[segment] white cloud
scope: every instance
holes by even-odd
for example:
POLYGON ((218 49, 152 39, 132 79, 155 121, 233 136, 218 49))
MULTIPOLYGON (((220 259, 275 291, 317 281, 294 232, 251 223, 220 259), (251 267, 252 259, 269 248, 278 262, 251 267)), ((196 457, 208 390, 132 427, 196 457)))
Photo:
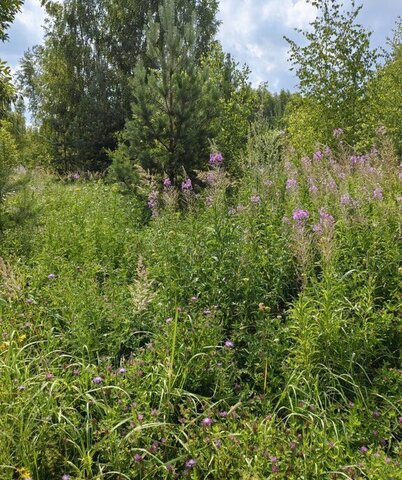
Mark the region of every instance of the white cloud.
POLYGON ((42 40, 43 34, 42 26, 44 22, 45 17, 45 13, 44 9, 40 6, 40 0, 26 0, 22 8, 21 12, 17 15, 16 20, 16 26, 20 25, 25 29, 25 34, 29 34, 32 40, 32 43, 36 43, 42 40))

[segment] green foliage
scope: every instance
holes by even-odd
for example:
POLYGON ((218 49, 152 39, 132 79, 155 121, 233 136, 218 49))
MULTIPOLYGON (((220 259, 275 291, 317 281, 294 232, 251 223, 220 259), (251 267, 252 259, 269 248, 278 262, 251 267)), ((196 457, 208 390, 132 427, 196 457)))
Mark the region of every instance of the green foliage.
MULTIPOLYGON (((70 171, 78 168, 82 169, 102 171, 109 165, 107 151, 116 147, 116 133, 123 129, 125 120, 129 117, 132 94, 129 80, 139 59, 144 57, 146 48, 144 40, 149 15, 157 17, 161 1, 157 0, 150 2, 111 0, 68 0, 62 4, 52 3, 48 6, 50 21, 46 29, 44 45, 26 53, 21 66, 20 83, 43 136, 47 136, 55 167, 59 171, 70 171)), ((207 50, 217 27, 215 16, 217 5, 215 0, 195 1, 190 2, 197 14, 197 23, 200 33, 195 49, 197 57, 207 50)), ((179 2, 178 7, 183 14, 189 10, 189 2, 179 2)))
POLYGON ((76 479, 171 477, 171 467, 179 478, 251 478, 311 479, 364 476, 373 480, 397 477, 400 427, 400 343, 399 306, 401 250, 395 239, 400 236, 399 207, 400 180, 398 163, 384 137, 378 139, 377 149, 362 157, 338 143, 336 153, 328 149, 310 158, 291 157, 284 149, 283 135, 262 122, 252 126, 241 177, 234 181, 222 165, 210 166, 198 175, 206 190, 186 193, 186 209, 177 209, 178 189, 167 186, 156 197, 157 208, 151 221, 137 198, 121 195, 117 186, 80 178, 54 178, 36 172, 33 179, 34 198, 42 213, 38 224, 21 224, 4 235, 0 265, 0 310, 3 328, 0 356, 2 383, 0 391, 0 467, 2 477, 61 478, 65 473, 76 479), (309 212, 298 220, 299 209, 309 212))
MULTIPOLYGON (((372 77, 378 56, 377 51, 370 49, 370 34, 355 22, 362 6, 356 7, 355 1, 351 1, 351 11, 342 13, 343 4, 333 0, 311 0, 310 3, 318 9, 319 15, 311 24, 312 31, 299 31, 307 41, 306 45, 300 46, 292 40, 286 38, 290 46, 290 61, 298 76, 300 92, 306 98, 305 102, 293 104, 293 107, 301 107, 293 109, 289 122, 294 125, 295 132, 302 132, 305 125, 305 118, 312 112, 310 128, 318 133, 318 141, 331 145, 333 131, 337 128, 344 129, 346 142, 354 146, 364 134, 365 114, 367 99, 366 90, 368 82, 372 77), (301 124, 297 123, 300 114, 301 124)), ((304 147, 306 152, 311 145, 307 143, 304 147)))
POLYGON ((368 123, 372 131, 384 126, 392 139, 399 154, 402 154, 402 129, 400 119, 400 106, 402 103, 402 87, 400 79, 402 75, 402 22, 400 18, 396 25, 393 38, 390 44, 391 48, 391 52, 386 59, 385 65, 379 68, 369 86, 368 93, 369 98, 368 115, 368 123))

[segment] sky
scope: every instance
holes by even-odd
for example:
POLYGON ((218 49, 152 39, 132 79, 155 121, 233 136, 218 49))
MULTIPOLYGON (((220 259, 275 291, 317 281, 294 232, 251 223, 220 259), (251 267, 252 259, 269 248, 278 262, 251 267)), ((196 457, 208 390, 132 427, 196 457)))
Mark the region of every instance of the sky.
MULTIPOLYGON (((315 8, 305 0, 220 0, 219 20, 222 22, 218 36, 225 51, 229 52, 241 64, 247 63, 251 70, 250 80, 255 85, 267 81, 270 91, 278 91, 283 88, 295 91, 298 79, 289 70, 287 59, 287 44, 283 37, 285 35, 297 41, 302 39, 293 29, 297 28, 306 29, 315 16, 315 8)), ((8 62, 14 71, 18 68, 19 61, 25 50, 42 41, 45 16, 39 0, 25 0, 25 4, 9 31, 10 41, 0 45, 0 58, 8 62)), ((359 0, 364 5, 358 20, 366 28, 373 32, 372 46, 385 46, 387 37, 391 36, 397 17, 402 15, 402 0, 359 0)), ((344 0, 345 5, 349 5, 349 0, 344 0)))

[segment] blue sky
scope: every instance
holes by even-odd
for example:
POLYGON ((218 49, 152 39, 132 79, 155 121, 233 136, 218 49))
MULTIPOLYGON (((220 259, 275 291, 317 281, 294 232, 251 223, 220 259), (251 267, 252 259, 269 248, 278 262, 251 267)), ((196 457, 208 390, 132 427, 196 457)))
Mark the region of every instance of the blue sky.
MULTIPOLYGON (((283 38, 284 34, 294 39, 300 38, 293 28, 306 28, 315 16, 315 9, 305 0, 220 0, 220 9, 219 18, 222 22, 219 37, 225 50, 231 53, 238 62, 248 64, 252 71, 251 79, 254 85, 266 80, 271 91, 277 91, 281 88, 295 89, 297 80, 289 70, 287 59, 287 45, 283 38)), ((25 50, 41 41, 43 33, 41 26, 44 22, 45 16, 38 0, 25 0, 25 5, 9 32, 11 41, 0 45, 0 58, 5 59, 15 70, 25 50)), ((402 0, 361 0, 364 6, 359 18, 360 23, 373 32, 372 41, 374 46, 385 45, 386 38, 390 36, 397 17, 402 14, 402 0)), ((349 0, 344 0, 345 5, 349 5, 349 0)))

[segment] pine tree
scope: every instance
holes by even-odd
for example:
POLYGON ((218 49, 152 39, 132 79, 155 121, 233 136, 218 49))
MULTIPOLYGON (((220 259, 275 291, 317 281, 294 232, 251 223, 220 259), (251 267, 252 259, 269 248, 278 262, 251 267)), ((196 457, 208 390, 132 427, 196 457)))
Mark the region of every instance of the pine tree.
POLYGON ((140 61, 135 69, 131 84, 134 100, 132 104, 132 116, 126 125, 119 150, 113 155, 115 172, 119 171, 122 162, 136 163, 153 173, 164 173, 173 179, 183 174, 183 167, 189 173, 202 165, 209 152, 210 122, 216 115, 217 92, 210 81, 208 68, 199 62, 197 49, 200 32, 197 26, 196 11, 180 8, 175 0, 166 0, 159 10, 158 21, 152 18, 147 35, 147 51, 145 61, 140 61))

